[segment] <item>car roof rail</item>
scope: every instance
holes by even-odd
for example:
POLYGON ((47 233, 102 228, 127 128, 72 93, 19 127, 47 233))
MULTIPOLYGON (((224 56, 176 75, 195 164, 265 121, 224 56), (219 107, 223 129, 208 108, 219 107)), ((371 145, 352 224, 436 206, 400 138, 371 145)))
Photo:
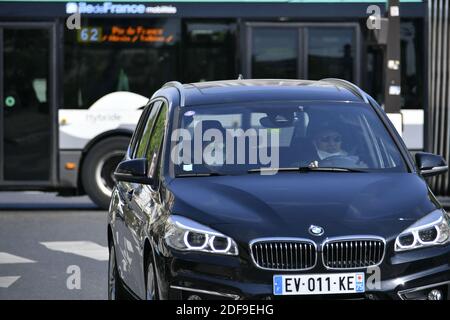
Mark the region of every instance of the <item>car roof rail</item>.
POLYGON ((180 82, 176 81, 171 81, 164 84, 163 87, 172 87, 176 88, 179 92, 180 96, 180 107, 184 107, 185 105, 185 96, 184 87, 180 82))
POLYGON ((348 81, 342 79, 334 78, 326 78, 319 81, 322 81, 332 83, 339 86, 339 85, 351 91, 358 96, 365 102, 363 103, 369 103, 369 101, 366 95, 359 87, 352 83, 348 81))

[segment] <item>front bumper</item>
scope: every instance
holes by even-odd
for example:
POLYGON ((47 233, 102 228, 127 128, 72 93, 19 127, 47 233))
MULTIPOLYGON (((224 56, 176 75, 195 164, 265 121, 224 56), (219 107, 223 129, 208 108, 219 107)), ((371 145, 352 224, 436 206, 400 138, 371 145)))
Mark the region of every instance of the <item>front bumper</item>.
POLYGON ((319 262, 314 269, 302 272, 270 271, 257 268, 249 256, 242 256, 236 257, 215 255, 203 253, 185 253, 168 250, 165 255, 157 254, 157 270, 160 295, 163 299, 228 299, 232 300, 247 299, 260 299, 265 300, 285 298, 294 299, 363 299, 382 300, 391 299, 395 300, 410 299, 426 300, 431 290, 438 289, 442 294, 442 299, 450 300, 450 246, 446 246, 413 251, 392 255, 387 252, 385 259, 379 267, 377 276, 375 269, 347 270, 326 270, 319 262), (273 296, 273 274, 300 274, 360 272, 366 271, 366 293, 356 294, 291 296, 273 296), (372 282, 369 287, 368 282, 370 278, 372 282))

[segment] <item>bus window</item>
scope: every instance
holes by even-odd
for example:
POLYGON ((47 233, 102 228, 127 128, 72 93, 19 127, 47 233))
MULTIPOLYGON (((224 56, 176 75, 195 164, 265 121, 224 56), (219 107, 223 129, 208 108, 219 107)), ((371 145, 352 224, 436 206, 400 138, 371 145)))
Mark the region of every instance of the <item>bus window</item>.
POLYGON ((183 78, 183 82, 193 82, 206 81, 235 78, 237 74, 235 70, 236 52, 236 23, 218 20, 210 21, 203 21, 192 20, 187 22, 183 25, 183 78))
POLYGON ((355 44, 355 29, 351 27, 342 27, 338 28, 324 27, 310 27, 308 31, 308 79, 317 80, 327 77, 344 79, 350 81, 355 81, 354 73, 355 71, 354 65, 356 45, 355 44))
POLYGON ((97 19, 93 18, 82 20, 82 28, 78 30, 65 30, 64 51, 64 109, 87 109, 97 100, 106 94, 117 91, 130 91, 144 96, 148 96, 166 82, 178 78, 178 50, 180 23, 180 19, 97 19))

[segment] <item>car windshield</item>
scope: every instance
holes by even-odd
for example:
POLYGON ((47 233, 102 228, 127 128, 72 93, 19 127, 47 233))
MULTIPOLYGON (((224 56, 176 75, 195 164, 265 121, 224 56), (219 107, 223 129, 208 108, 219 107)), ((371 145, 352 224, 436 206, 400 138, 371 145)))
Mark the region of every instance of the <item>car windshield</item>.
POLYGON ((365 104, 349 102, 321 102, 284 101, 274 102, 206 105, 180 108, 178 129, 174 130, 171 137, 171 161, 174 166, 176 176, 227 175, 244 174, 269 170, 287 170, 304 169, 322 171, 334 169, 334 172, 348 171, 353 172, 407 172, 404 160, 392 138, 371 106, 365 104))

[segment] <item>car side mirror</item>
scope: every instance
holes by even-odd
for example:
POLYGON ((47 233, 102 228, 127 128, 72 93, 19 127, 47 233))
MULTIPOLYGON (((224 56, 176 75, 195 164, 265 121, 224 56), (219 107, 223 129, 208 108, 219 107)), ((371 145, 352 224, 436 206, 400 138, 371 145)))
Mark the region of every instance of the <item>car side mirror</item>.
POLYGON ((136 159, 127 160, 120 162, 115 171, 114 176, 117 181, 122 181, 127 182, 147 184, 153 184, 153 179, 147 176, 148 172, 148 160, 144 158, 140 158, 136 159))
POLYGON ((422 152, 415 153, 416 164, 418 168, 421 175, 425 177, 429 177, 437 175, 444 173, 448 171, 448 166, 446 162, 443 157, 435 154, 422 152))

